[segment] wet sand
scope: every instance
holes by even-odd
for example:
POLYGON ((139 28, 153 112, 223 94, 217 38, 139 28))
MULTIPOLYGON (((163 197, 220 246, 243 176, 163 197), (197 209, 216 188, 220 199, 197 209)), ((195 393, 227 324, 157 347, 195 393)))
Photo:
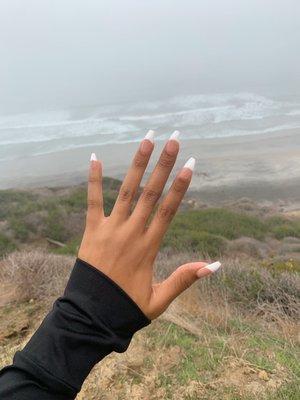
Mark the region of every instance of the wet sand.
MULTIPOLYGON (((248 197, 256 199, 289 198, 300 200, 300 129, 262 135, 257 135, 209 139, 181 140, 181 150, 174 171, 178 170, 191 155, 197 159, 196 169, 190 189, 200 191, 207 197, 224 196, 235 198, 248 197)), ((87 147, 28 158, 26 157, 0 164, 1 176, 0 188, 24 188, 42 186, 57 186, 81 183, 86 179, 90 153, 94 150, 103 162, 105 175, 118 178, 122 178, 138 145, 136 142, 116 145, 104 145, 97 148, 87 147)), ((154 156, 147 171, 149 171, 157 159, 163 143, 157 141, 154 156)))

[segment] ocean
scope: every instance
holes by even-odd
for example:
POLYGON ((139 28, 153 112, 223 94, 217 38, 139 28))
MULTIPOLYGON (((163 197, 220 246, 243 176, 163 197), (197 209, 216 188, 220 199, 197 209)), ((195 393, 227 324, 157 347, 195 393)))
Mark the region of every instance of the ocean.
POLYGON ((223 93, 221 94, 204 94, 185 96, 179 96, 157 101, 145 101, 141 102, 60 110, 42 111, 31 113, 0 115, 0 161, 11 160, 22 157, 30 157, 93 145, 98 146, 111 143, 122 143, 139 141, 149 128, 157 131, 156 140, 165 140, 175 128, 182 132, 181 140, 200 138, 210 138, 258 134, 265 134, 282 130, 300 128, 300 103, 291 101, 275 99, 251 93, 223 93))

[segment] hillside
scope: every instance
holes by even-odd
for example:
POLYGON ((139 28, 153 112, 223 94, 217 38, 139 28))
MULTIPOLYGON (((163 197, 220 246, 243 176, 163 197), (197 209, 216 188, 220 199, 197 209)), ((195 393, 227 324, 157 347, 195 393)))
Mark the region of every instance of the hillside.
MULTIPOLYGON (((231 256, 247 256, 263 259, 271 259, 275 262, 288 261, 298 265, 300 244, 300 216, 287 217, 283 214, 245 199, 220 207, 211 207, 210 204, 200 203, 195 193, 193 198, 189 197, 184 201, 167 234, 163 243, 164 248, 171 248, 179 250, 186 249, 199 252, 205 256, 216 257, 220 255, 231 256)), ((57 252, 67 254, 76 254, 84 226, 86 203, 86 185, 82 185, 54 188, 41 188, 30 190, 0 190, 0 255, 32 245, 50 249, 57 252)), ((110 178, 104 178, 104 196, 105 211, 108 215, 112 208, 121 182, 110 178)))
MULTIPOLYGON (((223 259, 225 267, 217 276, 196 284, 170 307, 164 315, 136 335, 128 351, 124 354, 112 354, 95 368, 85 383, 79 399, 180 399, 188 400, 195 399, 269 400, 298 399, 300 377, 299 360, 300 352, 299 339, 300 279, 299 274, 288 272, 273 271, 250 262, 223 259)), ((1 346, 0 367, 10 362, 15 351, 23 346, 55 298, 62 292, 73 262, 72 257, 51 254, 37 251, 10 254, 1 264, 2 306, 0 310, 0 334, 1 346)), ((157 262, 157 279, 165 276, 177 265, 194 256, 187 253, 175 254, 161 252, 157 262)))
MULTIPOLYGON (((194 400, 198 399, 259 400, 299 399, 300 371, 299 367, 300 351, 299 335, 300 323, 300 223, 298 219, 243 199, 233 204, 219 206, 201 203, 196 194, 185 200, 166 237, 156 263, 156 280, 164 279, 176 266, 189 260, 220 257, 225 268, 217 275, 196 284, 170 307, 164 315, 136 335, 126 354, 112 354, 93 369, 78 398, 84 399, 154 399, 194 400)), ((0 262, 0 367, 10 362, 15 351, 26 342, 57 296, 61 294, 73 263, 84 225, 86 194, 86 185, 56 188, 40 188, 29 191, 11 190, 0 191, 0 246, 2 258, 0 262)), ((106 213, 112 208, 120 182, 107 178, 103 181, 106 213)))

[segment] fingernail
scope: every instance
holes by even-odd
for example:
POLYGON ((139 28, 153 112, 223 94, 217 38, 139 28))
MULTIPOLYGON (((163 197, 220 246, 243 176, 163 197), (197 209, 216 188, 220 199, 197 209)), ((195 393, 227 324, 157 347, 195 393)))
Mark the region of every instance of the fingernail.
POLYGON ((90 161, 97 161, 97 157, 95 153, 92 153, 90 159, 90 161))
POLYGON ((210 264, 209 264, 204 267, 205 268, 209 270, 213 273, 214 273, 221 267, 221 263, 218 261, 215 262, 210 264))
POLYGON ((173 155, 178 152, 179 148, 179 142, 178 138, 180 134, 180 132, 178 131, 174 131, 171 135, 166 145, 166 151, 171 155, 173 155))
POLYGON ((174 140, 178 142, 179 142, 179 138, 178 140, 180 133, 180 131, 176 130, 171 134, 171 135, 169 139, 170 140, 174 140))
POLYGON ((195 164, 195 158, 192 157, 188 159, 188 160, 183 167, 183 168, 187 168, 191 170, 192 171, 194 170, 195 164))
POLYGON ((154 138, 154 132, 153 130, 149 130, 145 136, 141 143, 140 148, 141 153, 145 155, 149 155, 152 151, 153 150, 154 138))
POLYGON ((154 136, 155 132, 153 130, 149 130, 146 135, 145 134, 144 140, 146 139, 153 143, 154 143, 154 136))

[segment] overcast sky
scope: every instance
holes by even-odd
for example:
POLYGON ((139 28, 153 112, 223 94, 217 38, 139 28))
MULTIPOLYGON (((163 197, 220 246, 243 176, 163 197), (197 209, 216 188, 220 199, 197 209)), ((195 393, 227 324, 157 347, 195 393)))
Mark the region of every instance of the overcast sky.
POLYGON ((158 98, 178 94, 245 90, 254 92, 295 93, 300 89, 300 0, 101 0, 0 0, 0 113, 73 106, 85 106, 129 100, 158 98))

